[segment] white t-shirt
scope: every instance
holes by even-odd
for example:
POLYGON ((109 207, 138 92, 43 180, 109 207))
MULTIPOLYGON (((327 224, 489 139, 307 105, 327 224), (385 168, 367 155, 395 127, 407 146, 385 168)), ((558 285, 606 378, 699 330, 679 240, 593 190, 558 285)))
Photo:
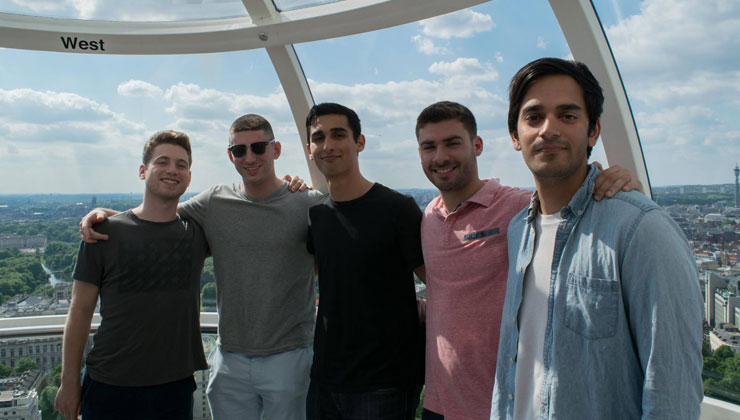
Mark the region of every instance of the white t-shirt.
POLYGON ((558 226, 563 220, 559 212, 552 215, 537 214, 535 222, 535 243, 532 263, 528 267, 524 278, 522 303, 518 314, 519 336, 515 384, 515 399, 514 420, 529 420, 537 418, 540 412, 540 397, 544 374, 543 354, 545 331, 547 321, 548 299, 556 234, 558 226))

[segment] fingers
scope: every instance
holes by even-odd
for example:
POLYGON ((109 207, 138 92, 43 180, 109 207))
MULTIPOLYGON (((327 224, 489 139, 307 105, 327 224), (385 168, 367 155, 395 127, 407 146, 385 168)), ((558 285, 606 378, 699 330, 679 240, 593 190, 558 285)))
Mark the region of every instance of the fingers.
POLYGON ((424 323, 426 318, 426 301, 417 299, 417 310, 420 323, 424 323))
POLYGON ((84 216, 80 223, 79 222, 81 240, 87 243, 95 243, 99 240, 108 240, 108 235, 97 233, 92 227, 93 225, 104 221, 107 217, 104 211, 93 211, 84 216))
MULTIPOLYGON (((618 165, 615 165, 601 172, 594 183, 594 190, 593 194, 594 200, 599 201, 605 197, 610 198, 614 197, 617 193, 636 179, 630 171, 618 165)), ((594 162, 593 165, 601 170, 601 166, 598 162, 594 162)), ((628 187, 630 191, 633 188, 628 187)))
POLYGON ((91 226, 82 226, 80 232, 81 240, 87 243, 97 243, 98 240, 108 240, 108 235, 99 233, 93 230, 91 226))
POLYGON ((75 420, 79 418, 81 408, 79 403, 71 403, 67 401, 62 397, 57 397, 54 408, 67 420, 75 420))
MULTIPOLYGON (((293 176, 292 176, 288 187, 291 192, 302 191, 304 191, 308 189, 311 189, 311 187, 307 185, 303 179, 297 175, 293 176)), ((287 174, 286 177, 290 177, 287 174)))

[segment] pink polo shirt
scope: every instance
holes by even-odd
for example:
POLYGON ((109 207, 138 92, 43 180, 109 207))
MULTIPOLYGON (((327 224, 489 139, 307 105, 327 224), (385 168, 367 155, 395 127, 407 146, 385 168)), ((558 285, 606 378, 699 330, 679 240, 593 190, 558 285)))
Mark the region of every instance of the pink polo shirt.
POLYGON ((446 420, 468 419, 489 420, 502 310, 505 294, 508 264, 507 251, 507 228, 513 216, 529 204, 532 191, 501 186, 497 179, 491 179, 474 195, 449 214, 445 211, 441 197, 436 197, 425 209, 421 230, 423 251, 426 270, 427 300, 426 387, 424 401, 424 408, 444 416, 446 420))

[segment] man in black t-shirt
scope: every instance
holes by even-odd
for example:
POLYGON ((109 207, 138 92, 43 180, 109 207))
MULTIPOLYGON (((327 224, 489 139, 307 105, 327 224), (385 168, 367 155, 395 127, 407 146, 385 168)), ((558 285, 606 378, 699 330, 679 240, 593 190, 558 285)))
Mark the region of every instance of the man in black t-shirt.
POLYGON ((417 311, 413 273, 424 279, 424 271, 420 237, 421 212, 413 199, 364 178, 359 170, 358 155, 364 148, 365 139, 361 132, 359 119, 354 111, 339 104, 326 103, 313 106, 306 120, 309 156, 326 177, 330 196, 309 210, 310 236, 307 247, 315 256, 318 271, 320 300, 314 343, 314 361, 311 377, 317 395, 318 417, 322 419, 373 419, 377 418, 407 420, 414 418, 423 379, 423 348, 418 342, 421 327, 417 311))
POLYGON ((209 250, 201 226, 177 216, 178 201, 190 183, 191 148, 187 134, 171 131, 161 131, 152 136, 145 146, 139 174, 146 186, 142 204, 99 225, 99 232, 111 235, 108 241, 81 244, 75 269, 71 304, 64 329, 61 383, 54 405, 66 419, 76 419, 81 412, 84 420, 149 419, 187 419, 193 416, 194 371, 207 368, 200 336, 199 315, 200 273, 209 250), (86 359, 86 373, 81 387, 80 380, 81 362, 98 296, 100 301, 101 322, 94 339, 94 345, 86 359))

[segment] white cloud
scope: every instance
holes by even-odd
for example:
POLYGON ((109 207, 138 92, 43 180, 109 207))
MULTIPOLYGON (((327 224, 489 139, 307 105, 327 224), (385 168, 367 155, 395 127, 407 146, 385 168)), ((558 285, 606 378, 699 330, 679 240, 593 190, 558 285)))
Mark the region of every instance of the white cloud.
POLYGON ((611 0, 612 8, 613 8, 619 22, 623 20, 623 14, 618 2, 618 0, 611 0))
POLYGON ((420 35, 415 35, 412 39, 416 44, 420 52, 427 55, 444 54, 450 54, 451 52, 448 48, 435 45, 433 40, 427 38, 420 35))
POLYGON ((475 82, 482 81, 493 81, 498 80, 498 74, 490 63, 484 66, 475 58, 465 58, 461 57, 451 62, 438 61, 432 64, 428 69, 430 73, 443 75, 452 78, 463 78, 469 81, 475 82))
POLYGON ((740 2, 719 0, 643 0, 637 14, 625 17, 612 26, 605 28, 635 113, 647 165, 653 185, 668 185, 716 182, 726 178, 725 173, 740 153, 740 145, 736 134, 740 129, 735 114, 740 102, 740 54, 735 53, 734 46, 740 38, 740 2))
POLYGON ((495 57, 494 55, 495 60, 499 63, 503 63, 504 62, 504 58, 501 52, 496 52, 495 57))
POLYGON ((472 36, 476 33, 488 31, 495 27, 492 16, 468 9, 463 10, 432 18, 420 21, 419 24, 423 27, 422 31, 424 35, 432 37, 444 39, 457 38, 468 38, 472 36))
POLYGON ((646 0, 640 5, 641 12, 624 20, 606 29, 612 47, 621 66, 647 71, 666 70, 682 73, 686 69, 680 68, 691 62, 690 68, 706 67, 730 69, 737 69, 740 62, 740 55, 734 54, 729 50, 740 38, 740 2, 721 0, 646 0))
POLYGON ((58 0, 12 0, 11 3, 17 7, 28 10, 36 12, 52 12, 60 10, 66 7, 63 2, 59 2, 58 0))
MULTIPOLYGON (((659 73, 648 76, 649 82, 641 82, 637 88, 630 92, 632 96, 650 105, 668 104, 677 102, 682 103, 690 103, 704 100, 710 97, 719 102, 723 97, 727 100, 737 100, 740 96, 740 70, 720 71, 710 71, 697 68, 690 74, 683 77, 671 72, 659 73)), ((685 65, 690 66, 690 62, 685 65)))
POLYGON ((131 80, 119 84, 117 91, 119 95, 130 97, 156 97, 161 96, 163 92, 162 89, 157 86, 147 82, 139 80, 131 80))
POLYGON ((46 91, 41 91, 25 88, 8 90, 0 89, 0 118, 36 124, 77 121, 96 121, 118 117, 105 105, 73 93, 46 91))
POLYGON ((541 49, 545 49, 546 48, 550 41, 546 41, 542 36, 538 36, 537 41, 537 47, 541 49))

